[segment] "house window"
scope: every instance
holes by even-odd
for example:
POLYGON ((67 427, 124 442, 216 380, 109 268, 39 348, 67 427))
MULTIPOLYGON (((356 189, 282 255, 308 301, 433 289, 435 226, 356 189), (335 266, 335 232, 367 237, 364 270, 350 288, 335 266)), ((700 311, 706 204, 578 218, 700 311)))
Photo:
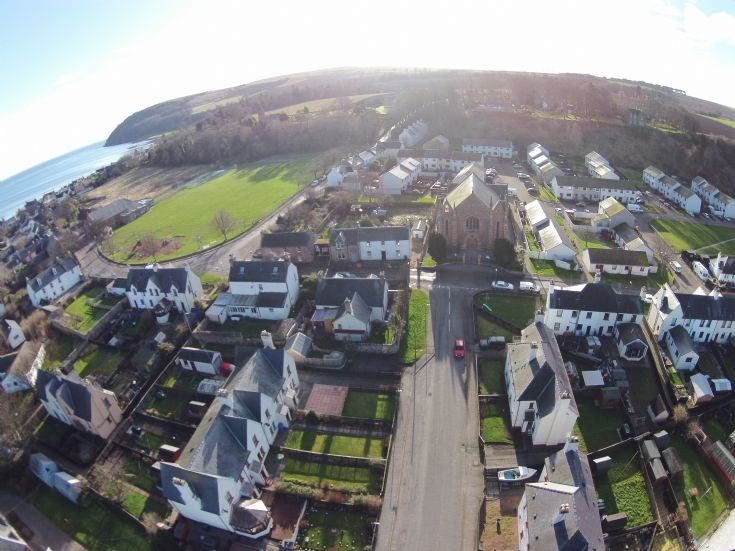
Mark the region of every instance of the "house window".
POLYGON ((558 322, 554 324, 554 331, 556 332, 560 330, 560 322, 559 324, 558 322))
POLYGON ((479 229, 479 219, 475 217, 468 217, 465 221, 465 229, 469 231, 478 231, 479 229))
POLYGON ((592 312, 587 312, 586 315, 586 319, 591 319, 592 315, 592 312))
POLYGON ((372 255, 372 251, 371 250, 367 250, 369 251, 366 251, 366 255, 369 257, 373 256, 372 255))
POLYGON ((369 247, 367 248, 371 247, 371 243, 370 241, 366 241, 366 247, 369 247))
POLYGON ((342 251, 338 251, 338 259, 343 260, 347 259, 346 258, 346 254, 342 251))
POLYGON ((226 500, 228 504, 231 504, 234 499, 234 497, 228 490, 226 493, 226 500))
POLYGON ((561 310, 557 310, 556 313, 556 317, 562 317, 562 312, 561 310))
POLYGON ((623 314, 617 314, 616 319, 616 321, 621 322, 623 321, 623 314))
POLYGON ((604 321, 608 321, 609 319, 610 314, 609 313, 605 313, 603 317, 603 318, 604 321))
POLYGON ((572 311, 572 318, 576 318, 578 316, 578 312, 576 311, 572 311))
POLYGON ((631 320, 629 320, 633 323, 636 323, 637 321, 637 315, 631 315, 631 320))
POLYGON ((252 440, 253 446, 256 447, 259 445, 259 441, 256 435, 253 435, 252 440))

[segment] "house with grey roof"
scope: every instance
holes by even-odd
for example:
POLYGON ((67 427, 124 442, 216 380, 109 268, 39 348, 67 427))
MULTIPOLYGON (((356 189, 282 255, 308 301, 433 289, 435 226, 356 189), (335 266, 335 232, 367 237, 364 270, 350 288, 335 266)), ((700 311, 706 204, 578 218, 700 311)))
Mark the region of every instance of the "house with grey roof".
POLYGON ((572 432, 579 414, 570 381, 553 331, 541 322, 536 322, 522 330, 520 341, 507 344, 507 355, 505 365, 505 378, 508 394, 511 426, 525 436, 533 446, 556 446, 564 443, 572 432))
POLYGON ((718 252, 717 258, 713 261, 710 262, 710 272, 718 281, 722 285, 735 285, 735 256, 728 256, 718 252))
POLYGON ((132 221, 149 211, 154 201, 150 199, 144 199, 137 201, 130 200, 125 198, 120 198, 102 207, 92 210, 87 213, 87 222, 90 224, 97 224, 114 228, 132 221))
POLYGON ((269 474, 265 461, 278 432, 289 425, 291 418, 290 408, 296 408, 299 381, 293 358, 281 350, 264 348, 250 350, 248 359, 232 372, 224 386, 219 390, 208 410, 176 462, 161 462, 161 482, 163 494, 180 514, 189 519, 250 538, 259 538, 269 533, 272 527, 272 520, 267 506, 259 499, 269 474))
POLYGON ((10 349, 14 350, 24 343, 26 339, 23 331, 19 324, 15 320, 9 319, 4 319, 0 321, 0 337, 3 341, 10 349))
POLYGON ((579 550, 602 551, 606 549, 602 529, 594 481, 587 456, 581 451, 575 438, 571 438, 562 449, 546 459, 538 482, 526 484, 523 496, 518 506, 518 525, 519 549, 534 551, 574 551, 579 550))
POLYGON ((0 550, 5 551, 25 551, 31 548, 22 536, 17 532, 4 515, 0 514, 0 550))
POLYGON ((478 153, 496 158, 511 159, 514 154, 513 144, 510 140, 495 138, 467 138, 462 140, 462 152, 478 153))
POLYGON ((128 271, 125 287, 125 293, 132 309, 154 309, 162 300, 166 299, 181 313, 190 312, 194 305, 195 299, 203 295, 203 291, 200 279, 188 266, 181 268, 160 268, 157 264, 144 268, 132 267, 128 271))
POLYGON ((588 248, 583 251, 582 256, 583 264, 587 271, 593 274, 600 274, 604 273, 616 275, 621 275, 635 277, 648 277, 651 267, 645 252, 622 249, 602 248, 588 248))
POLYGON ((702 200, 699 195, 659 169, 650 165, 643 172, 643 182, 647 184, 667 199, 675 203, 690 214, 700 213, 702 204, 702 200))
POLYGON ((268 261, 272 261, 280 259, 287 259, 296 264, 313 262, 314 256, 314 244, 315 238, 313 233, 309 232, 275 232, 261 234, 261 239, 260 246, 253 256, 260 259, 268 261))
POLYGON ((682 326, 687 332, 695 343, 710 342, 728 344, 735 335, 735 297, 723 295, 716 289, 709 294, 700 291, 693 293, 682 293, 674 292, 668 284, 664 284, 654 295, 647 317, 648 324, 654 334, 659 340, 663 340, 667 331, 678 325, 682 326))
POLYGON ((379 180, 379 189, 381 193, 393 195, 399 195, 406 191, 409 185, 412 184, 421 173, 421 162, 411 157, 408 157, 397 164, 389 170, 380 175, 379 180))
POLYGON ((593 151, 585 155, 585 166, 590 176, 594 178, 616 180, 620 180, 620 177, 616 174, 609 161, 597 152, 593 151))
POLYGON ((7 394, 33 389, 40 371, 41 372, 46 353, 44 344, 36 341, 26 341, 16 350, 0 357, 0 385, 7 394))
POLYGON ((676 325, 666 332, 663 339, 666 346, 669 357, 675 369, 680 370, 693 371, 698 363, 699 356, 695 348, 694 343, 690 335, 685 328, 680 325, 676 325))
POLYGON ((403 226, 387 226, 344 228, 334 228, 330 234, 330 256, 333 261, 338 262, 393 261, 407 261, 410 257, 410 228, 407 224, 403 226))
POLYGON ((55 301, 81 282, 82 278, 81 269, 75 258, 71 256, 58 258, 47 268, 34 277, 27 280, 26 288, 29 299, 35 308, 55 301))
POLYGON ((53 373, 41 370, 38 374, 36 384, 36 396, 51 416, 63 423, 85 432, 107 439, 122 420, 122 411, 114 393, 103 388, 94 382, 82 379, 73 372, 67 374, 57 371, 53 373))
POLYGON ((332 322, 332 333, 335 339, 345 341, 354 341, 359 342, 366 341, 370 336, 372 324, 371 317, 371 309, 365 302, 357 292, 356 292, 344 299, 343 305, 338 309, 332 322))
POLYGON ((645 242, 642 238, 639 232, 634 229, 634 227, 626 222, 623 222, 613 227, 611 231, 613 239, 618 246, 624 249, 645 252, 649 262, 653 263, 654 259, 654 255, 652 250, 645 242))
POLYGON ((205 314, 208 319, 222 324, 228 319, 251 318, 255 319, 282 320, 289 317, 292 308, 299 296, 298 268, 288 260, 253 260, 241 261, 232 259, 229 274, 229 292, 219 294, 205 314))
POLYGON ((435 175, 439 173, 455 173, 473 163, 483 163, 483 155, 479 153, 472 153, 459 151, 434 149, 432 150, 400 149, 397 154, 397 160, 400 162, 411 158, 421 162, 421 175, 435 175))
POLYGON ((648 351, 648 345, 639 324, 635 323, 622 323, 615 326, 615 341, 620 357, 629 361, 638 361, 642 359, 648 351))
POLYGON ((344 306, 345 299, 351 299, 357 293, 370 310, 370 321, 385 321, 388 309, 388 284, 385 279, 376 277, 359 278, 351 277, 344 278, 338 277, 318 279, 315 300, 317 310, 338 310, 344 306))
POLYGON ((562 200, 577 201, 592 201, 597 202, 611 196, 623 204, 635 202, 642 194, 639 188, 643 186, 638 182, 597 178, 588 176, 584 177, 561 175, 556 175, 551 181, 551 189, 556 197, 562 200))
POLYGON ((618 293, 611 285, 604 283, 586 283, 578 285, 563 287, 550 284, 544 315, 544 322, 556 335, 599 336, 612 336, 616 325, 623 323, 641 324, 643 317, 643 309, 640 295, 618 293))
POLYGON ((182 347, 176 357, 175 362, 178 366, 185 370, 194 372, 198 374, 210 374, 214 375, 220 373, 220 369, 223 363, 221 353, 217 351, 190 347, 182 347))
POLYGON ((573 261, 576 256, 574 246, 566 233, 553 218, 549 218, 546 222, 539 226, 535 233, 539 247, 541 251, 539 258, 551 260, 573 261))
POLYGON ((696 176, 691 183, 691 190, 695 193, 709 206, 713 213, 729 219, 735 218, 735 199, 720 190, 701 176, 696 176))

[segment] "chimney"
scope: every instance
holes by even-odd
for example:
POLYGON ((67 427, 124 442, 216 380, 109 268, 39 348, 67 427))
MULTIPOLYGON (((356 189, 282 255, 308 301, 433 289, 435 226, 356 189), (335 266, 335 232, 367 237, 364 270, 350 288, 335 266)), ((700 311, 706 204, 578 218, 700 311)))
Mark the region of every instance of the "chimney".
POLYGON ((552 524, 556 524, 565 521, 566 516, 569 512, 570 508, 568 503, 562 503, 559 508, 553 519, 552 524))
POLYGON ((153 271, 153 272, 157 272, 159 267, 159 264, 157 263, 153 263, 151 267, 153 271))
POLYGON ((644 285, 645 286, 641 286, 640 293, 640 298, 643 302, 645 300, 645 296, 647 293, 647 287, 644 285))
POLYGON ((265 330, 263 330, 260 335, 263 346, 263 348, 268 349, 275 349, 273 342, 272 334, 265 330))
POLYGON ((579 451, 579 441, 577 437, 571 434, 567 439, 564 448, 564 452, 575 451, 579 451))

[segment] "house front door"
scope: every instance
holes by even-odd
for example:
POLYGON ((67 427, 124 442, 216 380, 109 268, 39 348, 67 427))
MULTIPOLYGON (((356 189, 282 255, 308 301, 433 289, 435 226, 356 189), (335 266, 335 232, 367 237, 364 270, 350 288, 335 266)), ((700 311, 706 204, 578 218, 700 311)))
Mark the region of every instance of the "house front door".
POLYGON ((381 260, 384 261, 386 260, 386 251, 381 251, 381 260))

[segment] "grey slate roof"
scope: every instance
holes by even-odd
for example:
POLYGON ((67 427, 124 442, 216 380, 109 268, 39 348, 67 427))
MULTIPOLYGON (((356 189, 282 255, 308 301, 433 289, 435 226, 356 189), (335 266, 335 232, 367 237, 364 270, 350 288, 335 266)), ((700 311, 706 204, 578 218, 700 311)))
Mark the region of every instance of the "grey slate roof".
POLYGON ((438 159, 461 160, 471 162, 478 162, 482 160, 482 154, 478 153, 435 149, 424 150, 406 149, 400 149, 397 154, 398 159, 404 158, 427 159, 438 159))
POLYGON ((71 408, 75 416, 87 421, 91 421, 91 395, 86 384, 81 381, 76 381, 71 377, 39 370, 36 382, 36 396, 40 399, 48 401, 53 398, 61 400, 71 408))
POLYGON ((231 265, 229 275, 229 281, 242 282, 286 282, 289 268, 291 262, 277 261, 250 260, 246 261, 234 261, 231 265))
POLYGON ((205 349, 199 349, 191 347, 182 347, 178 355, 178 358, 184 360, 188 360, 201 363, 212 363, 219 354, 219 352, 205 349))
POLYGON ((360 296, 359 292, 355 292, 350 298, 345 299, 342 310, 342 313, 348 313, 365 324, 368 324, 370 320, 371 310, 370 308, 360 296))
POLYGON ((275 233, 265 233, 261 235, 261 240, 260 244, 261 248, 276 248, 299 247, 309 247, 313 245, 314 239, 314 235, 310 232, 277 232, 275 233))
POLYGON ((616 330, 622 342, 627 345, 631 344, 637 340, 645 343, 645 339, 642 331, 640 327, 637 323, 621 323, 616 326, 616 330))
POLYGON ((625 249, 599 248, 592 248, 587 251, 589 251, 590 264, 597 264, 619 265, 628 266, 649 266, 649 264, 646 253, 642 251, 629 250, 625 249))
POLYGON ((724 274, 732 275, 735 274, 735 256, 725 256, 720 258, 724 258, 725 259, 720 261, 720 271, 724 274))
POLYGON ((735 321, 735 297, 728 295, 724 295, 717 298, 706 295, 684 294, 675 293, 676 298, 680 304, 685 318, 692 319, 707 319, 714 320, 735 321))
POLYGON ((219 514, 219 509, 218 486, 217 477, 208 474, 191 471, 173 463, 160 462, 160 473, 163 495, 168 499, 177 503, 185 504, 177 485, 174 482, 174 478, 186 481, 188 484, 200 498, 202 510, 214 514, 219 514))
POLYGON ((284 346, 284 350, 291 350, 303 357, 307 357, 312 348, 312 339, 303 333, 298 332, 288 338, 284 346))
POLYGON ((92 210, 87 216, 90 221, 95 222, 104 222, 127 211, 131 211, 135 210, 141 206, 138 202, 123 198, 116 200, 105 206, 92 210))
POLYGON ((38 274, 33 278, 29 280, 29 285, 34 291, 38 291, 59 277, 64 273, 72 271, 78 265, 75 259, 71 256, 59 258, 45 270, 38 274))
POLYGON ((618 294, 611 285, 603 283, 587 283, 580 286, 574 286, 561 289, 556 287, 550 297, 550 308, 556 309, 620 313, 631 314, 643 314, 640 295, 618 294))
POLYGON ((462 140, 462 145, 473 146, 481 146, 494 147, 507 148, 512 147, 512 142, 508 140, 496 138, 467 138, 462 140))
POLYGON ((186 287, 188 279, 188 271, 184 268, 129 268, 125 290, 130 291, 134 286, 139 292, 147 287, 149 281, 155 283, 158 288, 168 292, 174 285, 178 291, 183 291, 186 287))
POLYGON ((29 371, 41 348, 41 343, 34 341, 25 341, 16 351, 1 357, 0 358, 0 371, 4 372, 7 374, 26 375, 29 371))
POLYGON ((365 303, 372 308, 383 308, 384 293, 387 286, 386 280, 381 278, 324 278, 318 280, 316 292, 316 304, 320 306, 330 306, 339 307, 343 305, 345 299, 351 297, 357 292, 365 303))
POLYGON ((598 189, 636 190, 643 186, 641 182, 618 180, 612 180, 589 177, 581 176, 565 176, 559 175, 555 177, 557 184, 561 187, 568 187, 598 189))
POLYGON ((410 240, 410 228, 407 226, 383 226, 369 227, 347 228, 337 228, 333 229, 330 235, 330 245, 334 245, 338 237, 344 240, 345 245, 356 245, 361 242, 391 241, 393 242, 410 240))
POLYGON ((668 331, 679 354, 682 355, 692 352, 694 349, 694 345, 691 337, 684 327, 680 325, 676 325, 668 331))

